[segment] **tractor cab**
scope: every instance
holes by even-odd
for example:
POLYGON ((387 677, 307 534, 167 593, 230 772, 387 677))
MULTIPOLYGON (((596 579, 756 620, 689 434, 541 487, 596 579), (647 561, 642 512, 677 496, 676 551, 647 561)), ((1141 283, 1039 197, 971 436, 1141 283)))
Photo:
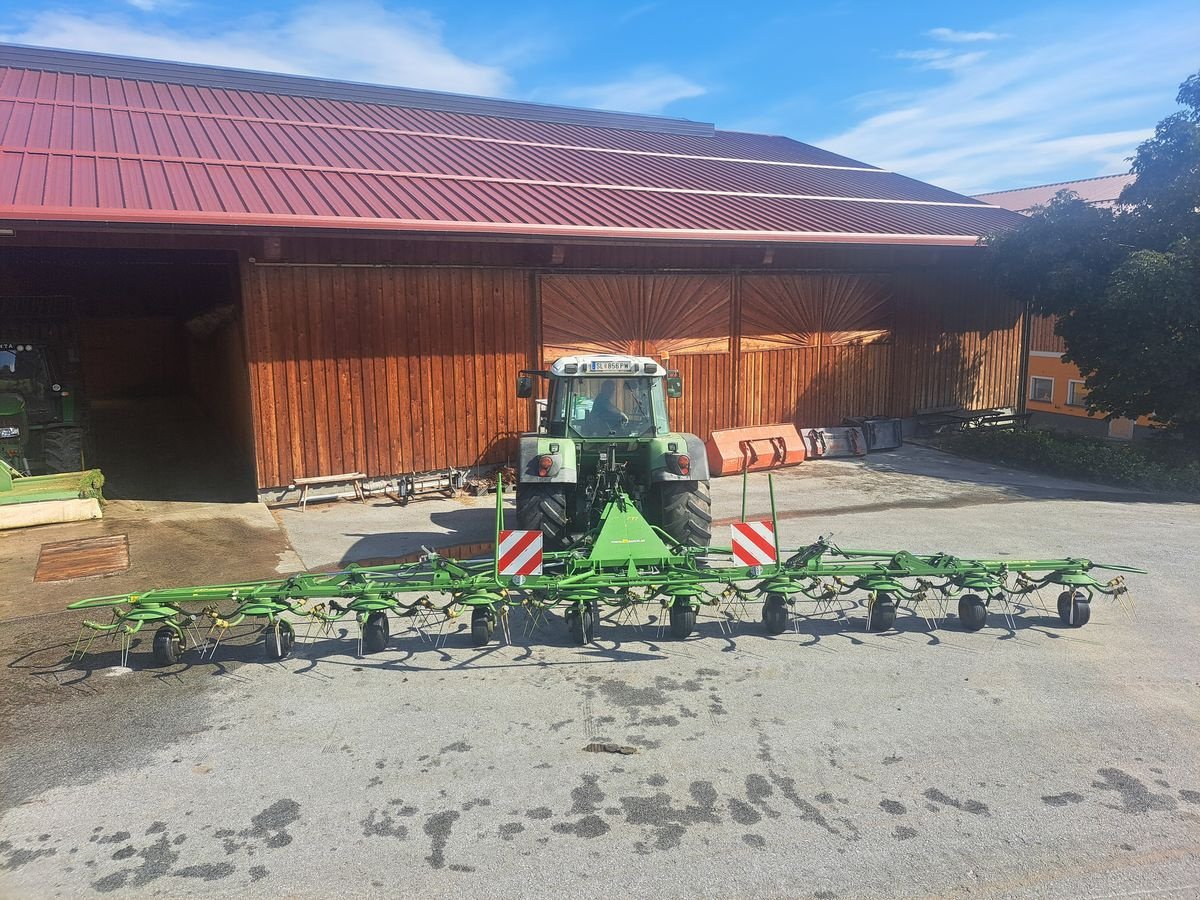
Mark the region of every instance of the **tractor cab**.
POLYGON ((653 360, 642 357, 598 356, 580 356, 558 359, 549 370, 550 388, 546 413, 546 432, 551 435, 586 439, 639 438, 669 433, 670 428, 666 409, 663 368, 653 360))
POLYGON ((518 397, 533 397, 535 376, 548 381, 548 395, 539 418, 539 431, 521 437, 517 493, 518 518, 523 528, 542 531, 552 547, 564 547, 596 526, 605 504, 619 493, 629 497, 650 521, 678 540, 708 545, 708 472, 704 446, 697 436, 672 431, 667 409, 667 398, 682 396, 680 379, 651 357, 584 353, 558 359, 546 370, 521 372, 517 384, 518 397))
POLYGON ((11 342, 0 340, 0 456, 8 465, 27 475, 33 472, 65 472, 79 470, 82 465, 83 440, 74 393, 57 381, 50 363, 48 348, 44 344, 28 342, 11 342))

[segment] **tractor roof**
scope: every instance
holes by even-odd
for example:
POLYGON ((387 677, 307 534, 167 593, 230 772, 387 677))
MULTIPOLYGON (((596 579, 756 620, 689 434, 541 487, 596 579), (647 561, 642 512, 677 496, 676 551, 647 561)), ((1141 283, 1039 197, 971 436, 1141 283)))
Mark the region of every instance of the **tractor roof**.
POLYGON ((611 354, 580 354, 560 358, 554 361, 549 370, 551 375, 557 377, 572 375, 597 377, 617 375, 664 375, 665 370, 662 364, 649 357, 611 354))

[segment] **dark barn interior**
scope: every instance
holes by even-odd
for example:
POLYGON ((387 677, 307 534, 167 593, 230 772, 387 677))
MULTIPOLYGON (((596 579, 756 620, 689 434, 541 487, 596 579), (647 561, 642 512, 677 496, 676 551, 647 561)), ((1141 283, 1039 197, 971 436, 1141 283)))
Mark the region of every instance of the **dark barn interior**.
POLYGON ((227 502, 255 498, 249 399, 236 271, 232 255, 218 252, 25 247, 0 250, 0 339, 45 341, 60 380, 81 398, 87 421, 86 465, 102 468, 106 476, 106 495, 112 498, 227 502))

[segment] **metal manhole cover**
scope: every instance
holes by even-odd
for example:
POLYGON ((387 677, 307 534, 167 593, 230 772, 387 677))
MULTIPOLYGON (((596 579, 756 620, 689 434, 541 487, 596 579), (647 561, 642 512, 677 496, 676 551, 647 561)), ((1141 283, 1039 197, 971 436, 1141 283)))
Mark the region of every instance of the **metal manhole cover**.
POLYGON ((34 578, 35 582, 61 581, 84 577, 113 574, 127 570, 129 566, 129 552, 127 535, 122 534, 102 537, 47 543, 42 545, 34 578))

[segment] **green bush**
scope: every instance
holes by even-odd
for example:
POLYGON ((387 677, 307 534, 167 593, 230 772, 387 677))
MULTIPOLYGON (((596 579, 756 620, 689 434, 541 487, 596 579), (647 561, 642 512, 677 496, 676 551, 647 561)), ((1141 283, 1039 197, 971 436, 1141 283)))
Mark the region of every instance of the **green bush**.
POLYGON ((1169 436, 1135 443, 1119 442, 1042 430, 1006 431, 995 429, 972 429, 945 437, 940 444, 943 448, 960 455, 1062 476, 1148 490, 1200 495, 1200 453, 1197 449, 1169 436))

